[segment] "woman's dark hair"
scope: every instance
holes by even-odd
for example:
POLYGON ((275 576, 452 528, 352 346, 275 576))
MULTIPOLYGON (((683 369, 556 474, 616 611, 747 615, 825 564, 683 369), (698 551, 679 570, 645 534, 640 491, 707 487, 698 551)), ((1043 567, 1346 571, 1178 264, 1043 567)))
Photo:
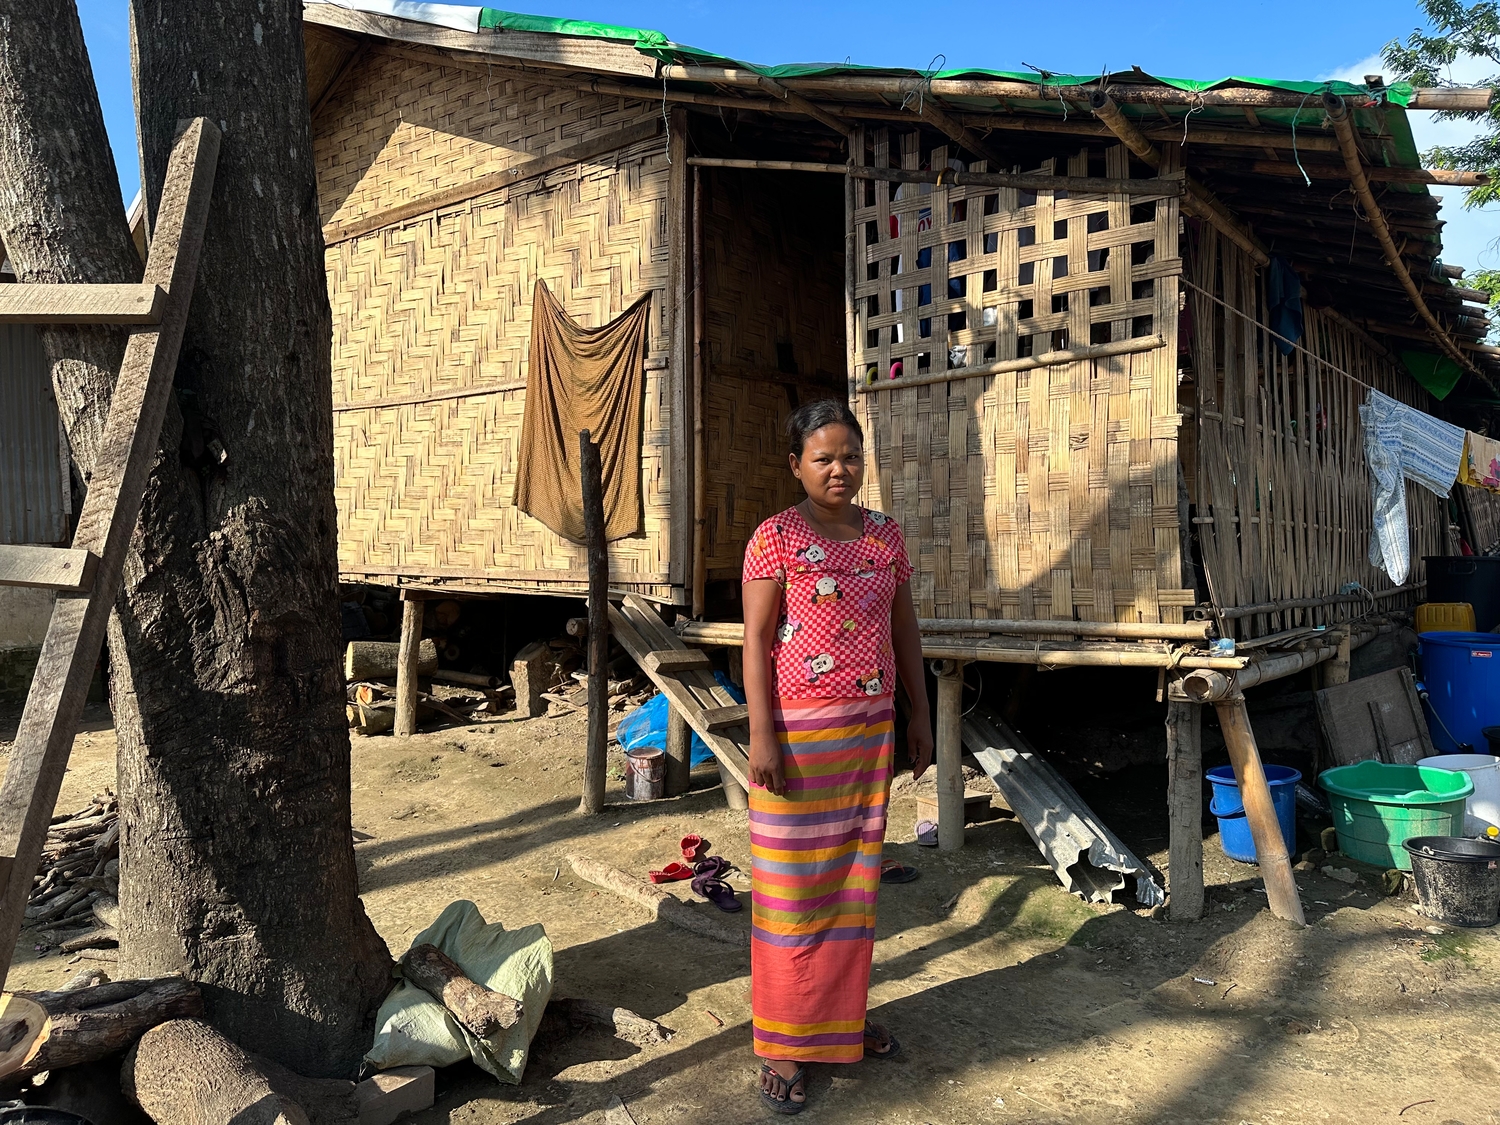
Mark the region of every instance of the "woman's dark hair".
POLYGON ((822 399, 805 403, 794 410, 788 419, 785 427, 791 453, 801 457, 807 436, 826 426, 836 424, 846 426, 854 433, 862 446, 864 438, 862 427, 846 404, 836 399, 822 399))

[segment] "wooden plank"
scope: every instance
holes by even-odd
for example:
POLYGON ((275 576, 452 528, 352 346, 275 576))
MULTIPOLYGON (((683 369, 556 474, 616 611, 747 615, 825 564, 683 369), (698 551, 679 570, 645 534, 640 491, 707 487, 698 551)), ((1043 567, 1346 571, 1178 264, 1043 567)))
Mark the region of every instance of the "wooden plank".
POLYGON ((0 545, 0 586, 20 586, 74 592, 87 592, 93 583, 98 558, 89 551, 26 545, 0 545))
POLYGON ((99 559, 91 594, 59 594, 0 790, 0 965, 0 977, 8 970, 45 837, 121 578, 126 554, 158 447, 192 295, 219 151, 220 130, 203 117, 182 123, 167 168, 156 229, 145 271, 145 282, 162 287, 168 293, 159 326, 131 332, 72 547, 93 552, 99 559))
POLYGON ((1315 702, 1323 735, 1334 765, 1345 765, 1367 760, 1377 760, 1398 764, 1410 764, 1435 753, 1410 669, 1398 668, 1316 691, 1315 702))
MULTIPOLYGON (((703 721, 704 709, 699 699, 681 677, 707 675, 701 671, 676 674, 647 670, 648 675, 667 698, 673 709, 677 711, 700 736, 727 772, 743 787, 748 788, 748 756, 745 748, 749 740, 748 726, 737 728, 734 737, 707 728, 703 721)), ((623 609, 610 605, 610 625, 616 640, 644 667, 644 657, 653 650, 652 645, 637 627, 638 616, 633 620, 623 609)))
POLYGON ((621 129, 601 137, 525 161, 509 168, 475 177, 462 184, 421 195, 407 202, 344 223, 330 224, 324 228, 325 245, 342 242, 488 194, 512 187, 574 164, 584 163, 662 134, 663 121, 654 119, 621 129))
POLYGON ((648 671, 656 671, 673 672, 712 667, 711 660, 700 650, 683 650, 669 649, 649 652, 644 659, 644 665, 648 671))
POLYGON ((1202 917, 1204 897, 1203 866, 1201 730, 1201 705, 1173 699, 1169 702, 1166 726, 1168 777, 1169 846, 1168 877, 1170 919, 1175 922, 1196 921, 1202 917))
POLYGON ((424 602, 403 592, 401 628, 397 663, 395 713, 393 732, 396 737, 410 737, 416 733, 419 660, 422 638, 424 602))
POLYGON ((447 49, 456 49, 568 71, 588 70, 646 78, 655 78, 657 60, 636 50, 631 41, 492 28, 470 32, 336 7, 330 4, 309 5, 303 13, 303 21, 387 40, 447 49))
POLYGON ((0 287, 0 323, 67 324, 109 324, 138 325, 159 323, 166 296, 160 286, 153 284, 70 284, 18 283, 0 287))
POLYGON ((712 731, 720 731, 748 723, 748 706, 743 703, 704 710, 700 715, 705 726, 712 731))

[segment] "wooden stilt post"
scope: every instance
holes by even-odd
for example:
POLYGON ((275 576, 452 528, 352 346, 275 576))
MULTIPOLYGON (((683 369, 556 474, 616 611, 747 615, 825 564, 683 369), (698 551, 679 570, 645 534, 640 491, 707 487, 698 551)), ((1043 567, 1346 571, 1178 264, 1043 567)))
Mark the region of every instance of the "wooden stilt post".
POLYGON ((1238 690, 1214 703, 1244 805, 1271 911, 1279 917, 1305 926, 1305 921, 1285 840, 1282 835, 1242 694, 1238 690))
POLYGON ((963 661, 944 660, 937 663, 938 680, 935 748, 938 800, 938 846, 943 852, 962 848, 965 833, 964 784, 961 761, 962 755, 962 711, 963 661))
POLYGON ((396 737, 408 737, 416 733, 416 712, 421 634, 423 619, 423 602, 411 596, 410 591, 402 590, 402 621, 398 654, 394 728, 396 737))
POLYGON ((605 532, 602 472, 599 446, 592 441, 588 429, 579 434, 581 487, 588 561, 587 694, 588 727, 581 812, 591 815, 600 813, 604 806, 608 732, 608 648, 610 631, 608 616, 609 565, 605 532))
POLYGON ((665 753, 666 757, 665 765, 664 792, 667 797, 677 796, 687 792, 690 786, 691 761, 690 757, 692 732, 686 720, 678 709, 669 705, 665 753))
POLYGON ((1337 654, 1334 659, 1322 665, 1323 673, 1322 678, 1324 687, 1348 683, 1350 678, 1351 650, 1351 630, 1345 628, 1340 632, 1337 654))
POLYGON ((1174 921, 1193 921, 1202 917, 1203 907, 1201 716, 1201 705, 1177 700, 1169 700, 1166 725, 1168 776, 1170 918, 1174 921))
POLYGON ((734 810, 748 810, 748 792, 728 770, 722 762, 718 762, 718 768, 722 783, 728 808, 734 810))

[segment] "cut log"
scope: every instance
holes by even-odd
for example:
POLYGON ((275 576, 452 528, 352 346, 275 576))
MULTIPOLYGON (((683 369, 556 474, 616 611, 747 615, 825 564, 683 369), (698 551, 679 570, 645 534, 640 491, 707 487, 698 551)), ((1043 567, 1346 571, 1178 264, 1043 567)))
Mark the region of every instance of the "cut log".
POLYGON ((646 909, 655 920, 662 920, 680 928, 724 943, 743 947, 748 946, 747 930, 730 925, 725 915, 697 910, 659 887, 640 881, 626 872, 605 863, 577 854, 570 854, 567 858, 575 873, 582 878, 646 909))
MULTIPOLYGON (((351 641, 346 648, 345 667, 346 680, 350 682, 396 676, 399 657, 399 643, 367 640, 351 641)), ((430 637, 421 641, 418 651, 418 673, 422 676, 429 676, 438 669, 438 657, 436 645, 430 637)))
POLYGON ((151 980, 129 980, 68 991, 0 994, 0 1078, 22 1077, 98 1059, 123 1050, 154 1025, 202 1013, 202 999, 195 985, 178 977, 151 980))
POLYGON ((512 1027, 521 1019, 522 1007, 518 1000, 489 989, 467 977, 460 966, 433 945, 423 943, 413 947, 401 961, 402 976, 438 1000, 464 1028, 480 1039, 488 1038, 501 1030, 512 1027))
POLYGON ((642 1016, 630 1010, 591 1000, 572 998, 554 998, 548 1002, 548 1008, 574 1025, 592 1025, 608 1029, 615 1037, 639 1046, 652 1046, 668 1042, 675 1033, 658 1022, 642 1016))
POLYGON ((118 947, 118 933, 113 927, 102 927, 61 943, 59 949, 64 954, 76 952, 87 949, 118 947))
POLYGON ((125 1057, 120 1080, 126 1095, 160 1125, 309 1125, 309 1118, 300 1105, 278 1092, 243 1050, 200 1020, 179 1018, 148 1030, 125 1057))
POLYGON ((499 678, 485 674, 469 673, 439 669, 431 674, 432 679, 440 682, 491 689, 500 687, 499 678))

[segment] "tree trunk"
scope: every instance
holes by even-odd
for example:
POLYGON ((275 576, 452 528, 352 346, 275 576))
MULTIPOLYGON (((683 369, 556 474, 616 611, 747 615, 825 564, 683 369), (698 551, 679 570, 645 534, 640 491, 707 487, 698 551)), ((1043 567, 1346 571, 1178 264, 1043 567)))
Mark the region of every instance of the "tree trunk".
MULTIPOLYGON (((225 131, 209 222, 175 385, 181 410, 170 413, 109 633, 122 817, 120 971, 142 977, 182 972, 201 986, 210 1020, 243 1046, 314 1074, 352 1074, 372 1036, 374 1012, 389 983, 390 957, 359 902, 350 830, 349 764, 337 599, 330 386, 330 333, 306 98, 300 3, 288 0, 248 5, 209 0, 138 0, 132 8, 137 110, 148 214, 154 215, 177 120, 201 114, 225 131), (225 460, 199 455, 212 439, 223 445, 225 460)), ((0 0, 0 209, 8 250, 23 276, 72 281, 120 281, 80 250, 122 231, 117 191, 80 36, 57 33, 55 7, 0 0), (103 197, 102 177, 114 202, 96 225, 63 219, 103 197)), ((104 415, 100 380, 76 364, 54 363, 58 397, 104 415)), ((76 459, 91 463, 90 427, 73 420, 76 459)))
POLYGON ((516 999, 494 991, 468 978, 458 964, 433 945, 425 943, 414 947, 402 958, 401 967, 404 978, 428 993, 446 1008, 456 1021, 478 1038, 484 1039, 519 1022, 522 1014, 521 1004, 516 999))

